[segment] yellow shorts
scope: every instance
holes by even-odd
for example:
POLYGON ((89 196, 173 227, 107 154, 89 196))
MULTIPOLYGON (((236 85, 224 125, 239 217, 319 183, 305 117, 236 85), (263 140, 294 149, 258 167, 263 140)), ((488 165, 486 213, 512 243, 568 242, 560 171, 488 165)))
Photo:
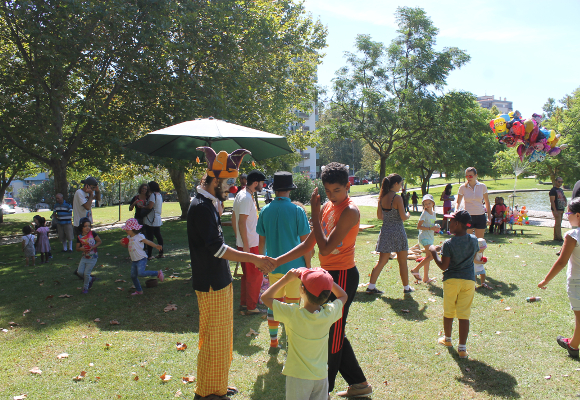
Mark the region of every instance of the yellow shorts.
POLYGON ((471 280, 458 279, 452 278, 453 279, 448 279, 443 282, 444 300, 444 317, 447 318, 469 319, 471 311, 471 307, 475 292, 475 282, 471 280))
MULTIPOLYGON (((300 299, 300 292, 301 280, 297 279, 292 281, 288 284, 282 288, 275 294, 274 298, 281 299, 279 298, 300 299)), ((284 277, 285 274, 275 274, 269 273, 268 275, 270 286, 277 282, 279 280, 284 277)))

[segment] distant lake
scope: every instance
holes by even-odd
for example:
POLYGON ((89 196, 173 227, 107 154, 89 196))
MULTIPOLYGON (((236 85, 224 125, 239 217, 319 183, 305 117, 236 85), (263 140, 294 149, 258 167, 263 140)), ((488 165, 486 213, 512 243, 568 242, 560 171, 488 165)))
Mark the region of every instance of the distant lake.
MULTIPOLYGON (((529 210, 548 212, 551 212, 549 195, 547 191, 540 192, 516 192, 515 205, 524 206, 529 210)), ((496 196, 503 197, 506 205, 508 205, 508 196, 512 193, 499 193, 489 195, 491 205, 493 206, 496 196)), ((572 191, 566 191, 564 192, 568 202, 571 201, 572 191)))

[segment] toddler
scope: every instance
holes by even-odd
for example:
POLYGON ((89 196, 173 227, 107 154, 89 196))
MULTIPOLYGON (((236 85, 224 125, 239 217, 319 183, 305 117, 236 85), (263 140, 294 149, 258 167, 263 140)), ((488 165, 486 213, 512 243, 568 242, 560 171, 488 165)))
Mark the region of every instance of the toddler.
POLYGON ((22 231, 24 235, 22 238, 22 251, 24 252, 25 260, 25 266, 28 267, 29 265, 29 259, 33 260, 32 261, 32 265, 35 266, 35 252, 36 254, 35 245, 35 238, 32 234, 32 228, 28 225, 23 227, 22 231))
POLYGON ((37 215, 32 218, 36 227, 35 231, 37 235, 36 246, 36 252, 39 252, 41 256, 41 263, 47 263, 49 258, 51 249, 50 248, 49 237, 48 239, 49 228, 45 226, 46 222, 45 218, 39 215, 37 215))
POLYGON ((121 228, 127 232, 127 237, 121 240, 121 245, 129 250, 129 253, 132 261, 131 274, 131 278, 136 290, 136 291, 130 295, 143 295, 143 290, 137 277, 144 276, 156 276, 162 283, 165 278, 162 270, 155 271, 145 270, 148 259, 147 254, 144 249, 144 244, 155 248, 160 251, 162 250, 162 245, 159 245, 145 238, 145 237, 140 231, 142 227, 135 218, 131 218, 126 221, 126 224, 121 228))
POLYGON ((475 275, 480 277, 480 283, 481 283, 480 287, 483 287, 487 289, 492 289, 492 287, 485 282, 486 276, 485 264, 487 263, 487 258, 482 255, 487 246, 486 240, 482 238, 478 238, 478 244, 479 250, 476 255, 474 261, 474 267, 475 275))

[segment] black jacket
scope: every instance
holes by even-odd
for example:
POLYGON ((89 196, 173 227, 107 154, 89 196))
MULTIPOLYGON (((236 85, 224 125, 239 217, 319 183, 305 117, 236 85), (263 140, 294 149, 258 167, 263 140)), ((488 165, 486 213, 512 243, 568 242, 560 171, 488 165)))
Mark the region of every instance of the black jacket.
POLYGON ((214 291, 223 289, 232 282, 232 278, 228 261, 222 258, 228 247, 224 241, 220 217, 211 200, 198 193, 191 202, 187 215, 187 230, 191 261, 193 288, 197 291, 209 292, 211 286, 214 291))

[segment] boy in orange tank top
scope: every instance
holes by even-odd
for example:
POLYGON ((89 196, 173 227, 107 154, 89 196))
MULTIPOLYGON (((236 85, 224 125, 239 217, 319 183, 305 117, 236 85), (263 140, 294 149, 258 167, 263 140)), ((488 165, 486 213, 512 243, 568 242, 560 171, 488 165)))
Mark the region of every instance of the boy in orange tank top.
MULTIPOLYGON (((328 372, 329 392, 333 391, 337 373, 340 372, 349 386, 347 390, 336 393, 342 397, 356 397, 367 396, 372 393, 372 386, 367 382, 366 378, 359 365, 350 342, 346 336, 345 329, 349 308, 356 294, 359 282, 359 272, 355 265, 354 254, 356 238, 359 230, 360 214, 358 208, 349 198, 348 191, 350 184, 348 180, 348 168, 342 164, 334 162, 322 168, 321 177, 328 200, 322 208, 318 189, 314 190, 311 199, 311 214, 313 225, 313 229, 306 240, 289 252, 277 258, 277 265, 283 264, 307 253, 317 244, 319 248, 319 258, 321 267, 328 271, 337 285, 341 287, 348 295, 348 299, 344 306, 342 318, 332 325, 329 334, 329 347, 328 372)), ((336 297, 332 294, 328 301, 334 301, 336 297)))

